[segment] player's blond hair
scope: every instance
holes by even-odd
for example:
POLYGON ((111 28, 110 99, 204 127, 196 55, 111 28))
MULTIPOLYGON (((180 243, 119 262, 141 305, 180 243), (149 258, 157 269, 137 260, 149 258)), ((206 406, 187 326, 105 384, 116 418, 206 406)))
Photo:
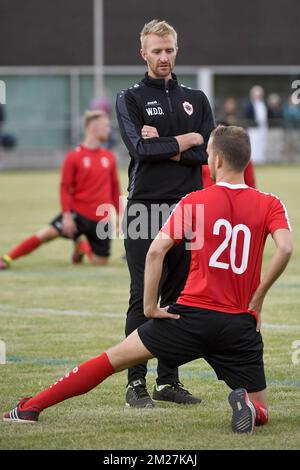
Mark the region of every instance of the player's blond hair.
POLYGON ((153 20, 145 24, 140 34, 141 46, 144 49, 145 41, 148 35, 153 34, 163 37, 168 35, 172 35, 174 37, 176 46, 177 48, 177 33, 175 29, 168 22, 164 20, 153 19, 153 20))
POLYGON ((108 117, 107 113, 105 111, 101 110, 86 110, 84 114, 83 121, 85 129, 86 128, 90 122, 96 119, 104 117, 108 117))

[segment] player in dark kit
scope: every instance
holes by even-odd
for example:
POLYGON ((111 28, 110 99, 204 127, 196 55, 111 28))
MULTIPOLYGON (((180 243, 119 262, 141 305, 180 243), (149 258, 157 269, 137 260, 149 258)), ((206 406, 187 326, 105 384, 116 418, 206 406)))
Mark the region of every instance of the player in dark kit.
POLYGON ((244 184, 243 172, 250 158, 250 144, 248 134, 241 128, 220 126, 213 132, 208 144, 209 166, 211 174, 217 184, 205 190, 193 192, 182 199, 151 245, 147 256, 145 273, 144 312, 149 321, 138 328, 121 343, 99 356, 75 368, 49 388, 32 398, 25 398, 11 411, 4 414, 4 421, 36 423, 41 411, 68 398, 88 392, 112 374, 154 357, 164 360, 172 368, 199 358, 204 358, 215 371, 219 380, 223 380, 232 390, 229 395, 229 402, 232 408, 232 430, 236 433, 252 433, 255 426, 265 424, 268 420, 268 412, 263 357, 263 344, 260 331, 262 306, 267 291, 284 270, 291 256, 292 246, 288 216, 283 203, 274 195, 261 192, 244 184), (191 252, 191 263, 187 282, 176 303, 163 309, 157 305, 158 291, 165 254, 184 238, 188 239, 191 252), (261 266, 266 237, 271 234, 275 244, 275 251, 261 280, 261 266))
MULTIPOLYGON (((201 172, 201 165, 207 162, 206 145, 212 130, 215 126, 210 105, 204 93, 179 84, 176 75, 172 73, 177 55, 177 32, 165 21, 154 20, 145 25, 141 33, 141 54, 149 69, 141 81, 118 95, 116 108, 121 135, 131 157, 129 168, 128 202, 123 222, 124 242, 130 277, 130 296, 125 329, 126 336, 147 321, 143 313, 143 281, 146 255, 152 241, 178 201, 186 194, 202 187, 201 172), (130 227, 137 223, 138 217, 144 232, 140 238, 130 232, 130 227)), ((160 302, 163 307, 175 301, 183 287, 189 270, 190 254, 182 242, 170 251, 166 257, 164 265, 164 274, 160 290, 160 302)), ((177 368, 170 368, 160 360, 157 369, 157 378, 153 393, 153 399, 185 404, 198 404, 201 400, 182 387, 180 382, 177 368)), ((126 405, 133 407, 153 407, 154 403, 147 391, 146 385, 147 363, 129 369, 126 397, 126 405)))
POLYGON ((75 244, 72 260, 74 264, 81 262, 85 254, 91 263, 97 265, 106 265, 110 256, 111 228, 110 216, 108 213, 109 205, 113 206, 119 214, 119 205, 120 191, 115 158, 112 152, 98 146, 107 142, 110 134, 110 121, 108 115, 102 111, 86 111, 85 116, 85 138, 82 144, 67 154, 63 164, 60 189, 60 194, 62 213, 57 216, 51 223, 36 234, 26 239, 8 253, 0 257, 0 270, 8 269, 14 260, 28 254, 37 249, 40 245, 60 237, 68 238, 74 240, 75 244), (84 234, 87 240, 79 238, 84 234))

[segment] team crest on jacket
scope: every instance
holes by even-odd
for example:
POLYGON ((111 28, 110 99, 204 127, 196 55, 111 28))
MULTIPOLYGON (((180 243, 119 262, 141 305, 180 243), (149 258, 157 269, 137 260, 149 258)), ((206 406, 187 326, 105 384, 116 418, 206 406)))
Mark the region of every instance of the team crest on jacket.
POLYGON ((188 115, 192 115, 193 113, 193 105, 190 103, 186 101, 184 103, 183 101, 183 106, 184 110, 188 115))
POLYGON ((103 156, 100 159, 101 164, 104 168, 108 168, 109 166, 109 159, 107 157, 103 156))
POLYGON ((91 161, 89 156, 85 156, 84 158, 83 156, 83 165, 85 168, 89 168, 91 165, 91 161))

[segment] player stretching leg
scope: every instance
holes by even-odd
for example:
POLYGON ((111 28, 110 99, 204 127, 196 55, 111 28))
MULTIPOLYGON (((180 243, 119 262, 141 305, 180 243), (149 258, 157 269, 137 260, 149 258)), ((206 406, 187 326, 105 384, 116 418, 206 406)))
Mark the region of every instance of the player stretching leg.
POLYGON ((255 426, 264 424, 269 420, 263 359, 263 344, 260 331, 261 323, 261 311, 267 291, 284 270, 291 256, 292 246, 288 217, 284 205, 277 197, 246 186, 243 179, 243 171, 250 158, 250 144, 248 134, 241 128, 220 126, 213 132, 208 144, 209 168, 216 185, 204 190, 191 193, 182 199, 151 245, 146 260, 144 302, 144 312, 147 318, 151 319, 138 328, 121 343, 99 356, 78 366, 47 389, 34 397, 21 400, 16 408, 4 414, 4 421, 35 423, 41 411, 68 398, 88 392, 112 374, 154 357, 164 360, 171 367, 176 367, 198 358, 204 358, 215 371, 219 380, 223 380, 232 390, 229 395, 229 402, 232 408, 232 430, 236 433, 252 433, 255 426), (157 307, 158 290, 165 254, 176 244, 189 235, 192 230, 195 235, 191 239, 191 264, 187 282, 176 303, 164 309, 157 307), (272 235, 275 245, 275 251, 263 276, 260 280, 263 251, 268 234, 272 235), (196 218, 204 209, 204 218, 196 218))
POLYGON ((67 155, 64 161, 62 172, 60 193, 62 212, 46 227, 34 235, 29 237, 9 252, 0 258, 0 270, 8 269, 13 261, 34 251, 41 245, 55 239, 59 236, 75 240, 75 248, 72 258, 73 263, 80 263, 85 254, 93 265, 107 265, 110 253, 110 236, 99 237, 96 231, 97 227, 104 235, 109 233, 111 226, 106 214, 97 215, 97 209, 100 205, 112 204, 119 214, 119 202, 120 192, 115 157, 111 152, 98 146, 108 141, 110 132, 110 119, 104 111, 87 111, 85 115, 85 138, 82 144, 67 155), (85 235, 88 240, 80 240, 80 235, 85 235))

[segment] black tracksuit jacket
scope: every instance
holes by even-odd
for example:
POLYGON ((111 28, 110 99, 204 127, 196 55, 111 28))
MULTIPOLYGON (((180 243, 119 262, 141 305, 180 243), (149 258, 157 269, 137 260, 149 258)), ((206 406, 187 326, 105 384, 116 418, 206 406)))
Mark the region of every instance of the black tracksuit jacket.
POLYGON ((120 92, 117 97, 116 109, 121 135, 130 155, 128 196, 128 200, 151 201, 178 201, 188 193, 202 188, 201 165, 207 163, 207 156, 206 147, 211 132, 215 126, 211 108, 208 99, 202 91, 192 89, 183 85, 179 85, 175 74, 172 74, 172 78, 166 86, 164 79, 151 79, 146 72, 145 78, 125 91, 120 92), (188 133, 190 132, 198 132, 204 137, 204 144, 182 152, 180 163, 169 159, 180 153, 178 144, 174 136, 188 133), (145 139, 141 138, 141 130, 144 125, 155 126, 160 137, 145 139))

